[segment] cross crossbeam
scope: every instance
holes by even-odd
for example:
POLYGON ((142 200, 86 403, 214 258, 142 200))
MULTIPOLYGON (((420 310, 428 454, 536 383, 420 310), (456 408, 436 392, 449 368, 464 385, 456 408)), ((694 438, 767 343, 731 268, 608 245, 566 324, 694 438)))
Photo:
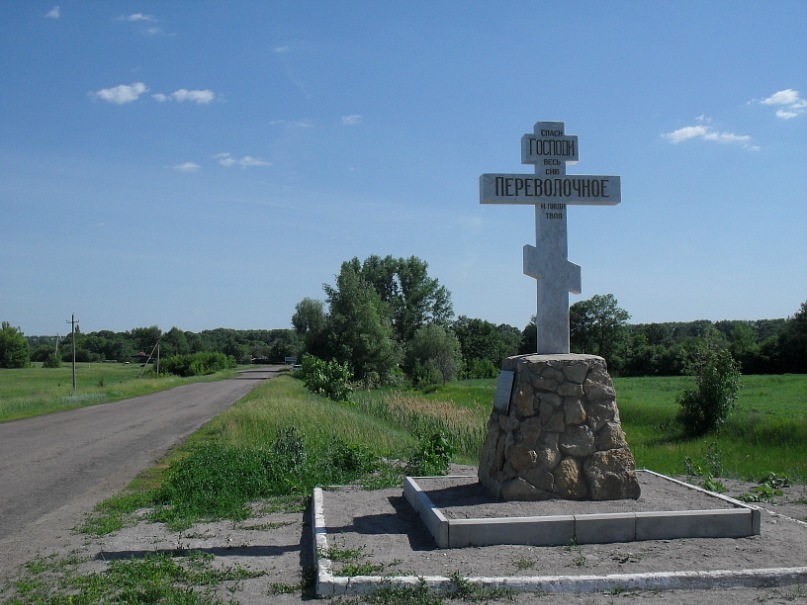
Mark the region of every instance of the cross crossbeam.
POLYGON ((536 246, 525 245, 523 249, 523 273, 537 280, 537 353, 542 354, 560 354, 570 352, 568 292, 581 293, 581 268, 567 259, 568 253, 566 205, 615 205, 621 202, 621 178, 617 176, 566 175, 566 163, 577 163, 579 156, 577 136, 565 134, 565 124, 561 122, 536 122, 533 134, 525 134, 521 141, 522 164, 534 164, 535 175, 511 174, 484 174, 480 176, 480 204, 530 204, 535 206, 536 246))

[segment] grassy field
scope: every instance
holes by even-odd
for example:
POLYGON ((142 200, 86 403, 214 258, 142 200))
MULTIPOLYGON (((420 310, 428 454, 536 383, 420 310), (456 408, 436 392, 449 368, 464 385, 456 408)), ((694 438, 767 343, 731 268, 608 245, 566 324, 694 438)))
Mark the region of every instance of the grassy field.
MULTIPOLYGON (((685 377, 619 378, 614 380, 622 423, 638 466, 667 474, 681 475, 687 472, 686 460, 717 476, 757 481, 771 472, 787 475, 792 481, 807 483, 807 376, 801 375, 745 376, 736 409, 720 433, 695 439, 685 437, 675 419, 678 408, 676 397, 694 381, 685 377)), ((441 431, 446 434, 457 452, 457 461, 476 464, 495 390, 495 380, 475 380, 452 383, 429 393, 383 389, 355 393, 351 404, 336 404, 307 393, 292 379, 270 382, 258 388, 244 401, 210 425, 231 443, 265 443, 279 426, 294 426, 319 439, 331 433, 354 443, 363 443, 383 456, 399 456, 413 441, 413 435, 441 431)))
MULTIPOLYGON (((684 437, 675 419, 678 408, 676 397, 686 388, 695 384, 691 377, 672 377, 615 378, 614 382, 622 423, 638 466, 667 474, 686 474, 686 460, 715 475, 757 481, 769 472, 788 475, 792 481, 807 482, 807 375, 780 375, 774 376, 745 376, 734 413, 719 434, 696 439, 684 437)), ((396 422, 407 417, 406 409, 413 419, 408 424, 434 422, 455 433, 455 440, 465 461, 476 462, 483 435, 477 427, 483 427, 491 409, 495 385, 495 380, 474 380, 449 384, 429 394, 375 392, 358 397, 364 409, 396 422), (449 421, 441 410, 452 410, 449 421)))
MULTIPOLYGON (((477 380, 452 383, 429 393, 384 389, 356 392, 351 403, 337 403, 308 392, 300 381, 284 375, 257 386, 250 394, 205 426, 171 454, 164 464, 142 475, 129 494, 110 501, 97 526, 114 530, 127 510, 159 502, 176 511, 189 510, 175 519, 160 519, 181 527, 226 509, 237 516, 250 499, 288 495, 298 499, 306 497, 313 485, 359 479, 369 486, 398 485, 405 466, 424 451, 423 435, 443 434, 451 444, 457 462, 477 464, 495 389, 495 380, 477 380), (248 475, 265 482, 254 491, 243 490, 248 475), (218 485, 223 500, 217 503, 211 496, 209 485, 218 485), (285 458, 291 461, 287 467, 273 465, 285 458), (166 485, 173 485, 170 494, 159 495, 166 485)), ((682 475, 699 468, 703 475, 758 481, 772 472, 795 483, 807 483, 807 376, 745 376, 736 411, 719 434, 697 439, 685 438, 675 420, 678 394, 691 384, 692 378, 678 377, 615 379, 615 385, 622 423, 639 468, 646 468, 670 475, 682 475)))
MULTIPOLYGON (((134 510, 151 508, 151 518, 179 531, 204 518, 244 518, 248 502, 263 501, 266 508, 301 511, 312 486, 359 480, 367 487, 399 485, 405 462, 424 445, 414 434, 441 430, 458 450, 455 460, 476 463, 495 389, 495 380, 456 382, 427 394, 411 391, 379 390, 356 393, 352 403, 336 403, 307 392, 300 381, 284 376, 265 382, 178 447, 162 464, 142 474, 129 490, 101 503, 82 530, 92 534, 106 534, 128 523, 134 510)), ((687 461, 718 476, 757 480, 771 472, 788 476, 792 482, 807 483, 807 376, 745 376, 737 410, 719 435, 701 439, 684 439, 675 420, 677 395, 691 383, 689 378, 634 378, 614 380, 622 421, 639 466, 669 474, 685 474, 687 461)), ((213 586, 245 571, 226 569, 221 577, 211 577, 211 561, 165 557, 113 562, 105 573, 86 577, 49 569, 47 560, 32 563, 41 571, 27 574, 7 587, 14 593, 9 603, 42 604, 60 602, 123 602, 133 583, 160 589, 160 603, 217 602, 202 599, 187 601, 191 585, 213 586), (51 586, 53 576, 62 584, 51 586)), ((406 597, 392 603, 412 602, 406 597)), ((435 597, 429 603, 444 603, 435 597)))
POLYGON ((204 377, 182 378, 172 376, 157 378, 147 372, 140 378, 141 368, 135 364, 101 363, 85 364, 77 364, 76 375, 76 392, 72 391, 72 368, 68 363, 59 368, 42 368, 40 363, 25 369, 0 369, 0 423, 13 420, 134 397, 170 388, 191 382, 206 380, 216 380, 234 375, 229 372, 204 377))
MULTIPOLYGON (((713 474, 754 481, 771 472, 787 475, 792 481, 807 482, 807 375, 776 375, 772 376, 744 376, 737 407, 720 433, 697 439, 684 438, 675 418, 678 408, 676 398, 693 380, 686 377, 615 378, 614 382, 624 430, 639 467, 677 475, 687 472, 687 461, 713 474)), ((349 443, 364 444, 382 457, 399 457, 416 442, 415 435, 444 431, 456 451, 458 461, 476 464, 495 390, 495 380, 471 380, 452 383, 427 393, 389 389, 356 392, 352 404, 336 404, 306 392, 297 380, 283 379, 262 384, 231 410, 214 421, 197 439, 221 440, 231 445, 251 447, 270 442, 279 429, 297 427, 315 445, 335 436, 349 443)), ((96 363, 77 365, 77 390, 73 393, 70 366, 53 369, 34 367, 18 370, 0 370, 0 422, 138 396, 176 386, 195 379, 138 377, 141 369, 134 365, 96 363)), ((217 379, 232 374, 221 373, 203 380, 217 379)))

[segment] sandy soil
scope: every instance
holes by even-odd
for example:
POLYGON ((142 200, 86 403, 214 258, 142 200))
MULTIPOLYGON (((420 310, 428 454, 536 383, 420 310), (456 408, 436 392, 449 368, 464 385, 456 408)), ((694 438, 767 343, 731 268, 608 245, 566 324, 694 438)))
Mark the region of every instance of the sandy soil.
MULTIPOLYGON (((807 486, 788 487, 775 505, 763 504, 762 535, 739 539, 697 539, 554 547, 503 546, 449 550, 437 550, 430 535, 404 499, 400 488, 368 492, 352 489, 325 492, 325 514, 330 548, 342 551, 357 550, 361 555, 351 562, 372 564, 379 575, 424 575, 503 576, 596 575, 658 571, 758 569, 807 566, 807 486)), ((256 506, 256 516, 242 523, 224 522, 200 524, 183 533, 169 532, 163 525, 142 521, 103 538, 93 538, 60 529, 58 517, 49 520, 52 531, 34 535, 40 555, 78 555, 86 561, 81 567, 86 571, 103 570, 108 561, 163 551, 199 550, 215 555, 215 565, 243 567, 265 573, 260 577, 221 587, 222 597, 242 603, 298 603, 314 598, 310 591, 294 590, 288 594, 277 594, 303 581, 304 571, 313 564, 310 512, 266 513, 256 506)), ((691 603, 807 603, 807 585, 786 587, 697 591, 635 592, 616 594, 521 594, 501 602, 563 604, 650 603, 678 604, 691 603)), ((730 496, 748 492, 753 485, 726 479, 730 496)), ((472 467, 454 467, 455 474, 474 474, 472 467)), ((334 561, 335 573, 347 563, 334 561)))

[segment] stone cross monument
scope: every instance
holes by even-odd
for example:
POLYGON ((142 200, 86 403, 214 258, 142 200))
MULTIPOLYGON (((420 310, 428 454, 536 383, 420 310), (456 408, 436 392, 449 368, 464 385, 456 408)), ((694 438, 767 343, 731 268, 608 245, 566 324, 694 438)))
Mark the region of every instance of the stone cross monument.
POLYGON ((535 165, 535 175, 503 174, 483 174, 480 178, 480 202, 484 204, 530 204, 535 206, 536 246, 525 245, 523 252, 523 273, 537 279, 537 353, 542 354, 561 354, 570 352, 568 292, 581 293, 581 268, 568 260, 566 205, 615 205, 621 202, 621 184, 619 176, 566 175, 566 163, 578 163, 578 137, 564 134, 564 122, 536 122, 533 134, 525 134, 521 141, 522 163, 535 165))
POLYGON ((480 201, 484 204, 531 204, 535 206, 536 246, 524 246, 523 273, 537 279, 537 354, 511 357, 503 361, 479 466, 479 481, 493 494, 506 500, 539 500, 555 498, 601 500, 638 498, 641 491, 635 471, 635 462, 621 427, 614 389, 603 357, 570 353, 568 292, 581 292, 580 267, 568 260, 566 208, 569 204, 612 205, 621 202, 621 185, 619 176, 566 175, 566 163, 578 162, 578 137, 565 135, 563 122, 537 122, 533 133, 521 137, 522 163, 535 165, 535 175, 483 174, 480 178, 480 201))

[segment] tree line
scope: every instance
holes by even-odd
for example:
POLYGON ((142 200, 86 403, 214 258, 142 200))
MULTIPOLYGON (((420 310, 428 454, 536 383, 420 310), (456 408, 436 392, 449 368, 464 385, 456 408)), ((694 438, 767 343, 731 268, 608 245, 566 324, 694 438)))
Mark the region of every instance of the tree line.
MULTIPOLYGON (((463 316, 455 317, 450 292, 428 273, 428 263, 416 257, 403 258, 371 256, 361 262, 357 257, 342 263, 334 284, 323 284, 324 301, 306 298, 299 302, 291 319, 293 329, 243 330, 220 328, 194 333, 174 327, 164 333, 156 326, 135 328, 127 332, 100 331, 75 334, 77 362, 132 361, 138 353, 150 354, 159 341, 161 357, 218 352, 239 363, 281 363, 288 357, 302 358, 306 354, 347 367, 353 381, 370 386, 406 381, 418 385, 441 383, 458 378, 494 378, 504 357, 536 352, 536 329, 531 320, 524 328, 463 316)), ((571 351, 604 356, 612 374, 629 376, 690 374, 704 343, 729 352, 745 373, 807 373, 807 301, 788 319, 748 321, 701 321, 633 324, 614 296, 606 293, 570 306, 571 351)), ((32 361, 54 364, 72 359, 72 334, 57 339, 53 336, 27 336, 4 321, 0 333, 0 367, 23 367, 32 361)))
MULTIPOLYGON (((140 360, 141 354, 156 356, 156 344, 160 343, 159 352, 161 357, 189 355, 200 353, 221 353, 239 363, 250 363, 255 362, 270 363, 297 354, 300 344, 293 330, 287 329, 259 330, 243 330, 219 328, 198 332, 184 331, 176 327, 164 332, 157 326, 135 328, 129 331, 117 332, 106 330, 83 333, 77 328, 75 333, 76 349, 76 360, 80 362, 127 361, 140 360)), ((72 361, 72 335, 68 334, 62 337, 50 336, 30 336, 22 338, 30 351, 29 358, 31 362, 46 362, 55 355, 60 362, 72 361)))

